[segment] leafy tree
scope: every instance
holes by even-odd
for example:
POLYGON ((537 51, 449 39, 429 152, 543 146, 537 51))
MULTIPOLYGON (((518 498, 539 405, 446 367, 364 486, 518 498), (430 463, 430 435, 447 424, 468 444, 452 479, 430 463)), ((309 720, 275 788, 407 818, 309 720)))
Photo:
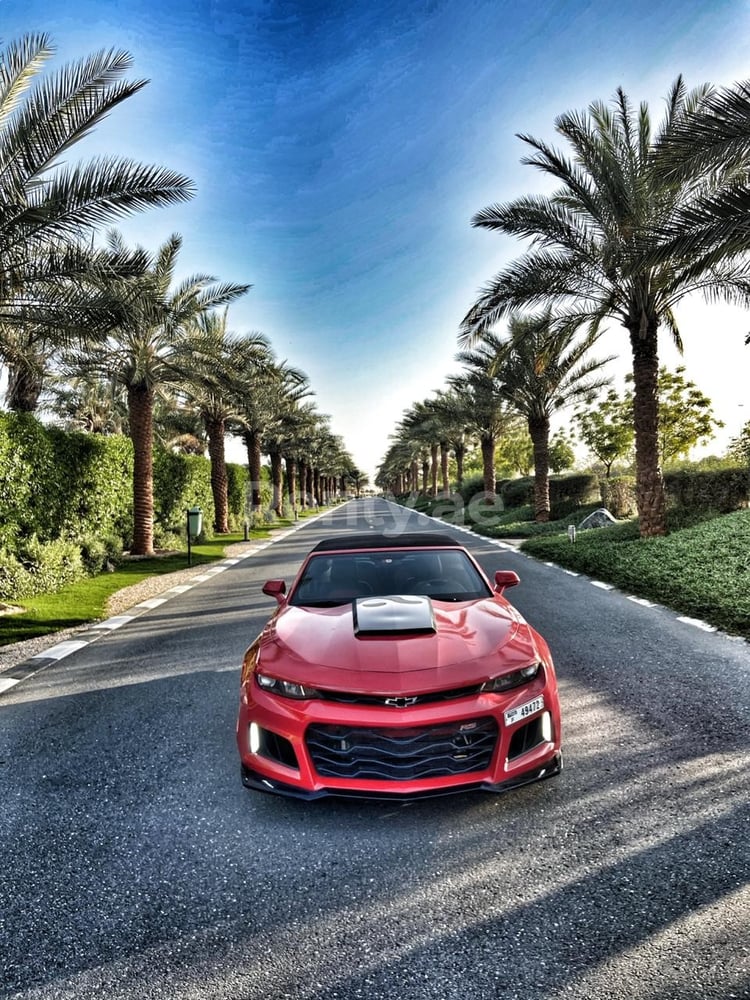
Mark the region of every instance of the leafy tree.
POLYGON ((604 465, 606 478, 610 477, 612 467, 617 460, 627 455, 633 445, 634 435, 632 415, 632 408, 619 396, 615 390, 611 389, 604 398, 589 408, 578 410, 574 415, 580 439, 604 465))
POLYGON ((498 457, 498 465, 497 472, 501 478, 510 477, 517 474, 523 477, 529 476, 534 466, 534 455, 533 444, 527 428, 520 419, 515 423, 507 428, 499 442, 497 453, 498 457))
MULTIPOLYGON (((659 455, 662 466, 688 453, 694 446, 707 443, 713 436, 715 428, 724 427, 723 423, 714 418, 711 401, 693 382, 686 379, 684 366, 678 366, 673 373, 663 366, 659 370, 657 386, 659 427, 659 455)), ((632 416, 634 401, 633 392, 628 392, 625 398, 625 404, 632 416)), ((628 375, 625 380, 632 382, 632 376, 628 375)))
POLYGON ((750 465, 750 420, 742 426, 740 433, 736 437, 731 439, 728 451, 728 455, 732 458, 744 464, 750 465))
POLYGON ((549 444, 549 464, 550 468, 554 473, 558 474, 572 468, 575 464, 576 457, 571 437, 564 430, 559 430, 551 438, 549 444))
POLYGON ((489 281, 462 322, 461 343, 472 344, 508 312, 541 306, 563 311, 597 331, 607 316, 617 319, 627 331, 632 357, 637 496, 641 536, 666 534, 665 496, 660 468, 657 394, 659 330, 665 326, 679 346, 681 342, 673 309, 686 296, 696 292, 746 305, 750 300, 747 254, 750 199, 750 89, 743 83, 719 90, 706 86, 689 93, 679 77, 669 93, 665 117, 654 131, 646 104, 634 110, 625 92, 618 88, 612 108, 597 100, 584 112, 567 112, 556 119, 555 127, 571 148, 570 156, 527 134, 520 137, 531 151, 524 162, 551 176, 561 185, 550 195, 531 196, 485 208, 475 215, 471 224, 533 241, 530 249, 489 281))

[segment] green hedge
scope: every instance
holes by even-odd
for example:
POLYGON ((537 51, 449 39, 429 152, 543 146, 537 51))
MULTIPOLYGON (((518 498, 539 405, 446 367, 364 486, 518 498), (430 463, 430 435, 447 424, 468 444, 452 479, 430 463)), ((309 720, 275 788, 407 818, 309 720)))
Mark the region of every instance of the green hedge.
MULTIPOLYGON (((549 480, 549 489, 550 503, 554 517, 561 517, 573 512, 580 507, 599 499, 599 481, 597 476, 587 473, 575 473, 563 476, 551 476, 549 480)), ((511 508, 533 505, 534 495, 534 478, 530 476, 501 482, 499 491, 505 506, 511 508)))
MULTIPOLYGON (((0 413, 0 598, 23 597, 54 590, 87 572, 93 574, 115 562, 132 541, 132 446, 128 437, 67 432, 44 424, 30 414, 0 413)), ((186 508, 196 505, 203 507, 205 534, 210 535, 213 522, 213 499, 210 484, 210 462, 204 457, 175 454, 156 447, 154 457, 155 544, 162 547, 182 547, 184 537, 186 508)), ((228 464, 230 525, 236 529, 244 518, 247 471, 243 466, 228 464)))
POLYGON ((713 510, 724 513, 746 508, 750 502, 750 470, 746 467, 738 467, 706 471, 697 471, 683 470, 665 473, 664 480, 669 502, 675 505, 688 508, 713 510))
POLYGON ((506 508, 516 508, 531 505, 533 505, 534 487, 534 480, 530 476, 507 481, 501 486, 500 495, 506 508))

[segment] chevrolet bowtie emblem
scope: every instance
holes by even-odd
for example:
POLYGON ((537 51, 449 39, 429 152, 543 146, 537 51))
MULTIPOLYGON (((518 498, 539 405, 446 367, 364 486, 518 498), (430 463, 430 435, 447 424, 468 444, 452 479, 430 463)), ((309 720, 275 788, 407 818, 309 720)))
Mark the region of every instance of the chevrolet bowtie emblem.
POLYGON ((390 706, 402 708, 409 707, 415 704, 418 700, 417 695, 412 697, 401 697, 387 698, 384 700, 384 704, 390 706))

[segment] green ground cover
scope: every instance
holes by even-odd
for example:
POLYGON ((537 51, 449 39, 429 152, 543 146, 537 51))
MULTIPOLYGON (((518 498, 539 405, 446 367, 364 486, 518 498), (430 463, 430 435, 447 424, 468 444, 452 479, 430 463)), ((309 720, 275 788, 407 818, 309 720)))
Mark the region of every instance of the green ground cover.
POLYGON ((672 513, 669 533, 666 537, 639 539, 637 519, 609 527, 578 532, 575 543, 571 543, 566 533, 539 535, 523 542, 522 549, 529 554, 609 583, 626 592, 658 602, 683 614, 701 619, 725 631, 750 639, 750 511, 742 511, 713 517, 672 513))

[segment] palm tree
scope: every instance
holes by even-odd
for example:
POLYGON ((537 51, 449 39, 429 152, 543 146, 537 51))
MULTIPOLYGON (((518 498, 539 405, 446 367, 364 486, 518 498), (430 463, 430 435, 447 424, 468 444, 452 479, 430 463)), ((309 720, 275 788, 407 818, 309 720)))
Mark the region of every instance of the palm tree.
POLYGON ((553 324, 549 312, 537 317, 511 317, 509 324, 509 339, 499 345, 497 373, 501 381, 500 392, 526 421, 533 446, 535 480, 534 491, 535 520, 542 522, 550 519, 549 483, 549 452, 550 418, 556 411, 583 400, 591 401, 598 390, 609 384, 609 378, 591 377, 613 359, 585 359, 598 337, 596 331, 575 343, 575 330, 566 324, 553 324))
POLYGON ((422 464, 422 492, 428 494, 428 483, 430 483, 429 490, 432 496, 436 495, 437 489, 439 438, 441 434, 436 416, 430 405, 430 399, 413 404, 404 414, 397 428, 397 436, 414 447, 422 464))
POLYGON ((227 308, 223 310, 203 313, 187 326, 184 337, 175 344, 172 359, 181 375, 181 395, 199 415, 207 435, 214 511, 214 531, 220 534, 229 532, 228 478, 226 469, 225 440, 228 422, 239 417, 241 412, 238 397, 250 373, 271 366, 272 351, 268 339, 258 332, 242 338, 227 331, 227 308))
POLYGON ((281 398, 295 386, 306 385, 306 375, 284 361, 276 361, 269 357, 268 363, 261 367, 248 367, 243 370, 234 386, 236 413, 234 424, 241 436, 247 450, 251 495, 251 514, 256 515, 261 511, 261 472, 264 436, 277 418, 281 398))
POLYGON ((98 307, 88 279, 102 279, 116 263, 105 253, 91 249, 90 240, 99 225, 148 207, 171 204, 192 198, 194 184, 186 178, 160 167, 143 165, 121 157, 98 158, 83 164, 62 165, 61 158, 120 103, 144 87, 146 80, 127 82, 121 79, 131 66, 132 59, 126 51, 101 51, 42 78, 40 74, 55 51, 47 34, 28 34, 6 46, 0 57, 0 242, 0 358, 10 369, 9 404, 16 409, 35 409, 48 353, 60 344, 78 339, 81 329, 106 326, 106 315, 98 307))
MULTIPOLYGON (((287 501, 291 510, 296 514, 298 503, 298 490, 299 464, 302 457, 306 452, 307 445, 320 419, 320 415, 311 401, 301 402, 293 399, 290 406, 284 410, 282 419, 269 435, 267 442, 272 469, 272 482, 274 486, 274 505, 276 504, 276 484, 278 480, 276 461, 274 455, 277 449, 283 462, 286 475, 287 501)), ((283 509, 283 495, 278 507, 273 506, 277 513, 283 509)))
MULTIPOLYGON (((250 285, 216 284, 216 278, 201 274, 189 276, 172 289, 177 260, 182 243, 181 237, 175 234, 165 242, 143 274, 114 282, 111 294, 120 314, 119 323, 111 329, 106 345, 92 345, 88 353, 77 356, 80 369, 111 377, 124 387, 127 395, 129 431, 133 445, 134 461, 133 483, 134 533, 131 552, 136 555, 153 554, 153 417, 156 395, 168 388, 181 385, 182 376, 175 349, 187 328, 203 314, 244 294, 250 285)), ((110 233, 109 240, 114 249, 123 248, 120 234, 110 233)))
POLYGON ((510 427, 516 418, 513 409, 501 392, 500 380, 497 374, 497 358, 501 347, 499 339, 488 333, 474 350, 461 352, 458 359, 463 363, 465 370, 461 373, 450 377, 448 381, 469 419, 468 428, 479 439, 483 469, 483 488, 486 502, 491 503, 496 491, 495 457, 498 438, 510 427))
POLYGON ((127 415, 125 402, 117 386, 105 380, 82 376, 73 379, 69 382, 60 382, 51 386, 51 399, 49 410, 63 421, 64 426, 69 429, 98 434, 124 434, 127 422, 127 415))
MULTIPOLYGON (((463 469, 467 446, 470 439, 471 414, 465 409, 466 401, 456 390, 438 390, 435 396, 434 403, 435 411, 439 416, 443 433, 447 447, 452 450, 456 463, 456 484, 459 491, 463 484, 464 474, 463 469)), ((444 483, 447 476, 444 472, 444 483)))
MULTIPOLYGON (((286 460, 288 474, 290 458, 284 459, 284 455, 293 448, 295 437, 301 426, 308 425, 307 417, 309 413, 301 404, 302 400, 311 395, 312 391, 306 377, 299 379, 300 373, 293 370, 281 374, 275 395, 269 400, 271 407, 268 420, 263 435, 262 446, 270 461, 272 493, 272 508, 278 517, 283 517, 283 465, 286 460)), ((290 504, 293 510, 296 505, 296 496, 291 496, 290 504)), ((291 479, 292 490, 294 476, 293 472, 291 479)))
POLYGON ((627 96, 618 89, 612 110, 601 102, 592 103, 586 113, 566 113, 556 119, 556 128, 572 149, 571 158, 532 136, 519 136, 532 152, 524 161, 556 179, 561 185, 554 193, 489 206, 475 215, 471 224, 532 240, 532 248, 490 280, 462 322, 461 342, 470 345, 507 313, 539 305, 571 312, 596 331, 607 316, 617 319, 628 332, 633 366, 638 510, 642 537, 666 532, 664 489, 658 457, 658 331, 665 326, 679 346, 680 339, 673 309, 686 296, 697 291, 745 304, 750 302, 747 250, 750 245, 750 93, 744 83, 719 92, 707 87, 688 93, 681 77, 672 86, 664 119, 654 131, 645 103, 635 113, 627 96))

